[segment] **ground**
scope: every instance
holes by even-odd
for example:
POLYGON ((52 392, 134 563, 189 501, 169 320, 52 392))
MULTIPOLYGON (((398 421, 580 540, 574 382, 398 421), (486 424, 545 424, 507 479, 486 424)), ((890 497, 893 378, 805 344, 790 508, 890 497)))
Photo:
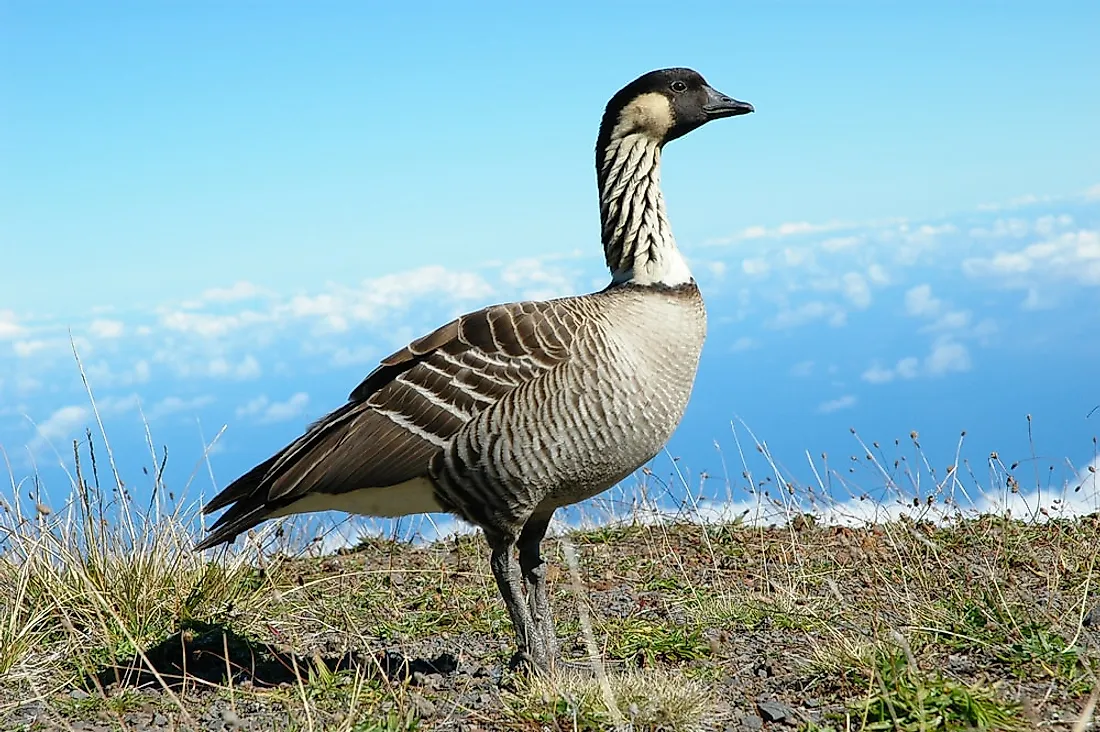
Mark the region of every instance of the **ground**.
MULTIPOLYGON (((547 678, 508 671, 513 633, 490 573, 484 541, 476 534, 423 545, 373 539, 338 555, 292 558, 245 552, 210 561, 186 552, 187 537, 152 526, 130 528, 138 550, 127 553, 93 541, 65 549, 42 515, 25 519, 23 548, 0 556, 0 725, 5 730, 445 730, 706 729, 725 730, 992 729, 1084 729, 1091 727, 1099 652, 1092 628, 1094 568, 1100 541, 1100 518, 1022 522, 989 514, 933 524, 913 517, 861 528, 823 526, 801 514, 784 526, 684 523, 618 525, 551 537, 545 544, 564 663, 547 678)), ((91 525, 80 536, 101 536, 91 525)))

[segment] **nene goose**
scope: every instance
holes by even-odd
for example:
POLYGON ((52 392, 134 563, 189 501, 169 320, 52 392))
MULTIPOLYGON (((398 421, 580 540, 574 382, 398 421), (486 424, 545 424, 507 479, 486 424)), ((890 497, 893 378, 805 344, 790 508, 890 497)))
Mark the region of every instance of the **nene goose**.
POLYGON ((491 550, 491 568, 514 626, 518 648, 515 660, 546 670, 558 651, 539 547, 555 510, 602 493, 655 456, 679 424, 689 398, 705 336, 706 314, 698 288, 672 237, 659 184, 659 164, 663 145, 715 119, 753 112, 753 106, 718 93, 694 70, 677 68, 648 72, 616 93, 605 108, 595 150, 604 252, 613 281, 600 292, 554 300, 505 303, 463 315, 388 357, 351 393, 348 402, 310 426, 306 433, 229 485, 203 508, 205 514, 229 506, 195 550, 216 546, 270 518, 331 509, 363 515, 393 517, 426 512, 449 512, 482 528, 491 550))

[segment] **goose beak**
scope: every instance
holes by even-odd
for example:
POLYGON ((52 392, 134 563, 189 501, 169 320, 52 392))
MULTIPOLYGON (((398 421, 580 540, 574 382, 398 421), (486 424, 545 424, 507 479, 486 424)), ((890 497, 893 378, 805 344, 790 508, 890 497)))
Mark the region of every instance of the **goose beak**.
POLYGON ((703 106, 703 110, 708 119, 715 119, 742 115, 754 112, 754 108, 752 104, 734 99, 708 86, 706 87, 707 99, 703 106))

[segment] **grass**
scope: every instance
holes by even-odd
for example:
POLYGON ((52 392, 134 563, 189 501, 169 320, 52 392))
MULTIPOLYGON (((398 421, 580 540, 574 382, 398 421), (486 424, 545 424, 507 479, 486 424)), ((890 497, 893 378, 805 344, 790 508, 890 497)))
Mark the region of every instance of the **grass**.
MULTIPOLYGON (((745 460, 743 478, 757 504, 725 519, 702 521, 657 514, 650 497, 668 488, 646 470, 635 490, 641 499, 627 519, 568 532, 579 558, 573 580, 558 539, 546 542, 564 662, 550 677, 524 677, 506 671, 512 634, 479 537, 461 536, 426 544, 368 538, 351 550, 323 556, 297 549, 310 542, 270 525, 232 552, 200 556, 191 552, 196 510, 165 495, 162 456, 151 450, 153 500, 139 508, 118 476, 104 436, 89 433, 73 446, 71 499, 65 506, 46 506, 34 481, 11 483, 18 501, 0 505, 0 729, 47 729, 81 720, 107 720, 115 729, 137 728, 159 714, 170 728, 201 729, 248 719, 261 728, 294 730, 535 729, 723 729, 748 717, 773 715, 768 700, 785 705, 790 728, 808 730, 949 730, 1084 729, 1092 720, 1100 655, 1092 625, 1100 518, 965 513, 952 507, 953 494, 982 489, 963 468, 933 471, 913 435, 907 452, 892 459, 875 443, 856 461, 900 497, 875 499, 883 518, 838 525, 834 493, 852 490, 854 472, 822 465, 818 487, 796 486, 758 442, 755 454, 769 466, 759 479, 745 460), (761 521, 763 507, 784 520, 761 521)), ((1011 499, 1015 475, 994 456, 990 470, 1011 499)))
POLYGON ((559 729, 602 730, 626 722, 635 730, 691 730, 711 718, 715 707, 713 695, 709 687, 674 671, 659 669, 627 671, 610 677, 606 691, 614 702, 609 707, 605 690, 597 679, 590 674, 565 671, 550 676, 527 679, 516 693, 507 695, 503 700, 507 714, 519 725, 533 722, 559 729))
POLYGON ((867 698, 851 705, 850 709, 863 728, 870 730, 902 730, 909 731, 966 729, 973 730, 994 730, 1006 732, 1027 727, 1019 713, 1020 704, 1003 698, 996 690, 975 684, 967 685, 951 679, 939 673, 922 674, 900 653, 880 655, 873 671, 867 698))

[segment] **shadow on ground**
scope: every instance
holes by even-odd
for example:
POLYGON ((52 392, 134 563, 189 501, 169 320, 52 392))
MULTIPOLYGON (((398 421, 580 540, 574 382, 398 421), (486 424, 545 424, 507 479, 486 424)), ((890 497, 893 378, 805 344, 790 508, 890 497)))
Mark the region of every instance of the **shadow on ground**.
POLYGON ((93 676, 102 688, 113 685, 132 687, 160 685, 157 674, 172 688, 178 688, 186 682, 207 682, 213 684, 250 684, 255 687, 272 687, 308 679, 312 673, 323 668, 332 673, 349 669, 358 669, 367 674, 386 678, 392 681, 404 681, 416 674, 450 674, 458 669, 458 659, 450 653, 442 653, 434 658, 410 658, 397 651, 386 650, 373 655, 352 652, 337 656, 302 656, 276 646, 250 640, 218 624, 194 623, 144 651, 144 658, 136 652, 133 657, 104 667, 93 676))

